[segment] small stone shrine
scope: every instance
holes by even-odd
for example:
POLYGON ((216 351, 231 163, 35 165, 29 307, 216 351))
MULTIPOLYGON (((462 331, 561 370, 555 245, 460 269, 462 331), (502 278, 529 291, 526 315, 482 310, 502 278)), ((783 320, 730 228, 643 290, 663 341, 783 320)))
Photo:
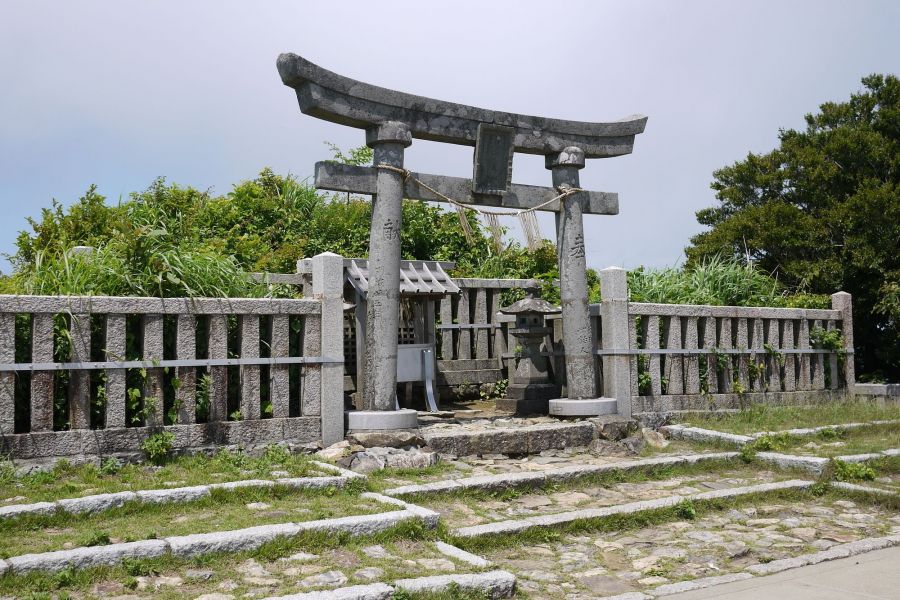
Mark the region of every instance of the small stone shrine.
POLYGON ((543 299, 528 297, 514 303, 508 307, 501 308, 500 312, 515 316, 516 320, 514 328, 509 331, 517 343, 514 361, 515 371, 511 373, 506 398, 498 399, 497 404, 498 409, 510 411, 520 415, 546 413, 548 409, 548 402, 557 392, 558 386, 551 382, 549 374, 549 362, 541 343, 546 336, 552 333, 552 328, 545 327, 545 315, 560 313, 559 309, 543 299))

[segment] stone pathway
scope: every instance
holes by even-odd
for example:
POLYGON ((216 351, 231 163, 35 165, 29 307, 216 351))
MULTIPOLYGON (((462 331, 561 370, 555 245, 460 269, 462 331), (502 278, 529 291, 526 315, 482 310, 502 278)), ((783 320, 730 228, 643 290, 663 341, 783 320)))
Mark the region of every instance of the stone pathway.
POLYGON ((531 598, 563 598, 574 600, 650 589, 669 582, 741 571, 748 566, 829 548, 838 544, 881 535, 900 533, 900 514, 845 500, 821 500, 810 503, 786 504, 758 503, 688 521, 679 521, 629 531, 584 535, 563 535, 556 541, 526 546, 501 547, 484 553, 486 558, 519 575, 519 586, 531 598))
MULTIPOLYGON (((616 483, 609 485, 571 483, 558 491, 537 489, 528 491, 499 493, 496 499, 469 500, 457 497, 418 498, 415 503, 439 512, 442 520, 451 529, 519 517, 552 514, 578 509, 595 508, 610 506, 643 500, 650 500, 675 495, 687 495, 712 490, 726 489, 789 479, 791 477, 768 470, 758 470, 747 467, 737 467, 715 473, 686 475, 659 480, 616 483)), ((567 461, 559 466, 570 466, 567 461)))

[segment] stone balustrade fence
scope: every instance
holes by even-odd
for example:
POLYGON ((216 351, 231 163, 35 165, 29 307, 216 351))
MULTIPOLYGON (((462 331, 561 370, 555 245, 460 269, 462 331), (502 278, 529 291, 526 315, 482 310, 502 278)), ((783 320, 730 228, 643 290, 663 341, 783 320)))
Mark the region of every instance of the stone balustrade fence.
POLYGON ((0 453, 24 460, 54 456, 74 459, 140 451, 141 443, 154 431, 168 431, 174 435, 174 449, 224 445, 251 446, 283 441, 331 443, 343 438, 343 374, 342 314, 343 258, 325 253, 315 257, 311 299, 0 296, 0 453))

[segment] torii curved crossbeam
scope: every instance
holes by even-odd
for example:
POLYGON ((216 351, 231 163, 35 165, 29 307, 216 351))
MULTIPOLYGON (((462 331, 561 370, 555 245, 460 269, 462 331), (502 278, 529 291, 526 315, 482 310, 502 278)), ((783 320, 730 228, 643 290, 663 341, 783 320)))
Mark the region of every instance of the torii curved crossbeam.
POLYGON ((636 115, 617 121, 602 123, 564 120, 496 111, 414 95, 368 84, 328 71, 295 54, 280 54, 276 64, 284 85, 295 88, 302 113, 348 126, 367 129, 388 121, 407 123, 414 138, 472 146, 476 144, 479 125, 486 124, 512 128, 514 152, 545 155, 558 152, 569 146, 581 148, 587 158, 604 158, 632 153, 635 135, 644 132, 647 116, 636 115))

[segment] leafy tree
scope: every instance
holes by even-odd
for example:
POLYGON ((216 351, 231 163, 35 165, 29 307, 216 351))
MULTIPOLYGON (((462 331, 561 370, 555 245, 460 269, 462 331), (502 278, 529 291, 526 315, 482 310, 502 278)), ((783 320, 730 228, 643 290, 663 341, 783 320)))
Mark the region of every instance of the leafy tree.
POLYGON ((874 376, 900 377, 900 224, 900 80, 894 75, 871 75, 861 80, 864 88, 845 102, 822 104, 818 113, 806 115, 806 130, 781 130, 779 147, 766 154, 748 154, 746 159, 715 171, 713 185, 719 205, 697 212, 698 222, 711 228, 693 237, 687 251, 689 268, 715 255, 742 256, 777 276, 784 284, 826 295, 842 289, 854 296, 854 329, 858 372, 874 376))

